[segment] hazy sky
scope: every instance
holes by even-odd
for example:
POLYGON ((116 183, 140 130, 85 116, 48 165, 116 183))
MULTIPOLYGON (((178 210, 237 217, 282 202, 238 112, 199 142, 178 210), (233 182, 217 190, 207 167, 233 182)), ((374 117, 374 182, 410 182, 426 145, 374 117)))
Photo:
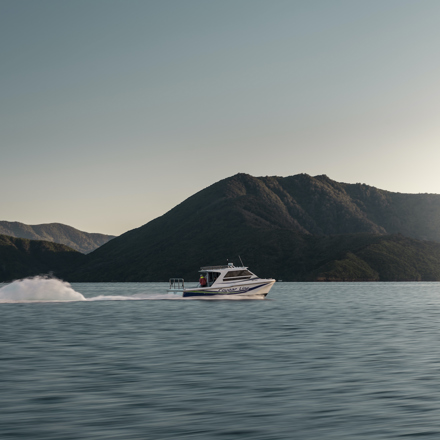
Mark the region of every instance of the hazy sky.
POLYGON ((69 0, 0 0, 0 149, 1 220, 18 221, 30 224, 61 222, 89 232, 119 234, 150 221, 206 186, 239 172, 261 175, 326 174, 334 180, 353 183, 361 182, 392 191, 440 193, 440 0, 69 0))

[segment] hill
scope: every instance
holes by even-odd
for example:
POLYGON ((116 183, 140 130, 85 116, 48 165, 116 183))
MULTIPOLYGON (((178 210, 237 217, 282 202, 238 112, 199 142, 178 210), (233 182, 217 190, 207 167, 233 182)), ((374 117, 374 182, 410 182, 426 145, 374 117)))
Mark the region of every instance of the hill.
POLYGON ((423 240, 440 241, 440 194, 408 194, 394 193, 363 184, 349 184, 336 182, 324 175, 312 177, 306 174, 301 174, 284 178, 280 177, 256 177, 240 174, 214 185, 222 184, 227 188, 225 196, 230 197, 243 214, 257 226, 287 227, 303 233, 322 235, 357 233, 365 232, 379 234, 391 234, 400 233, 406 236, 423 240))
POLYGON ((112 240, 87 256, 81 268, 65 273, 71 281, 164 281, 173 276, 195 279, 199 265, 222 264, 227 260, 236 261, 240 254, 245 263, 260 276, 271 276, 287 280, 409 280, 440 279, 440 244, 425 242, 424 240, 440 241, 440 196, 392 193, 362 184, 347 184, 335 182, 326 176, 312 177, 304 174, 288 177, 253 177, 242 173, 216 183, 192 196, 162 216, 137 229, 128 232, 112 240))
MULTIPOLYGON (((292 267, 303 267, 303 271, 294 276, 294 280, 315 281, 440 281, 440 243, 429 242, 407 238, 399 234, 382 236, 367 234, 350 234, 327 237, 314 237, 305 249, 302 258, 292 261, 292 267)), ((286 273, 286 279, 292 279, 292 273, 286 273)))
POLYGON ((0 221, 0 234, 21 238, 25 238, 33 240, 43 240, 63 244, 82 253, 89 253, 114 238, 114 236, 97 233, 89 233, 78 230, 70 226, 58 223, 43 224, 37 225, 27 225, 22 223, 16 222, 0 221))
POLYGON ((0 282, 11 281, 17 279, 43 274, 53 273, 55 275, 60 275, 60 271, 79 264, 85 256, 82 254, 64 245, 45 241, 36 241, 32 240, 0 235, 0 282))

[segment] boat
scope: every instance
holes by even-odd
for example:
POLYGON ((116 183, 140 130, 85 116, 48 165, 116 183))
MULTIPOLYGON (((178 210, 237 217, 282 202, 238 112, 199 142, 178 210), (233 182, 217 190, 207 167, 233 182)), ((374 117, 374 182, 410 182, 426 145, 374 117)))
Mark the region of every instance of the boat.
POLYGON ((226 265, 201 267, 199 271, 201 279, 205 277, 206 283, 203 287, 200 282, 195 288, 185 288, 185 283, 183 278, 171 278, 168 292, 175 293, 182 293, 183 297, 196 297, 205 298, 223 296, 238 298, 255 298, 264 299, 269 292, 275 282, 275 279, 264 279, 260 278, 244 266, 235 266, 232 262, 226 265))

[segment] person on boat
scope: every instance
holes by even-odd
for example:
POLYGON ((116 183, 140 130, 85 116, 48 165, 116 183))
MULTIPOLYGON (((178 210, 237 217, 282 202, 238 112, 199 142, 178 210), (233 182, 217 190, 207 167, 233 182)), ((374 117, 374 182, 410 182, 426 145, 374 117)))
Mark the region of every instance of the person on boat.
POLYGON ((206 278, 202 275, 200 275, 200 279, 199 282, 201 287, 206 287, 207 283, 207 282, 206 278))

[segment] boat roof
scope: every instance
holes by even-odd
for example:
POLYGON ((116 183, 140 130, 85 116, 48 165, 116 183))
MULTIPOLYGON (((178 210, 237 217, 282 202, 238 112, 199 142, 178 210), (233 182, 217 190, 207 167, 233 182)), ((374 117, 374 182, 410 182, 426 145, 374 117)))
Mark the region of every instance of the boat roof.
POLYGON ((235 266, 231 263, 230 263, 227 265, 207 266, 201 267, 200 271, 216 271, 228 269, 231 270, 235 270, 239 269, 244 270, 248 269, 248 267, 242 266, 235 266))

